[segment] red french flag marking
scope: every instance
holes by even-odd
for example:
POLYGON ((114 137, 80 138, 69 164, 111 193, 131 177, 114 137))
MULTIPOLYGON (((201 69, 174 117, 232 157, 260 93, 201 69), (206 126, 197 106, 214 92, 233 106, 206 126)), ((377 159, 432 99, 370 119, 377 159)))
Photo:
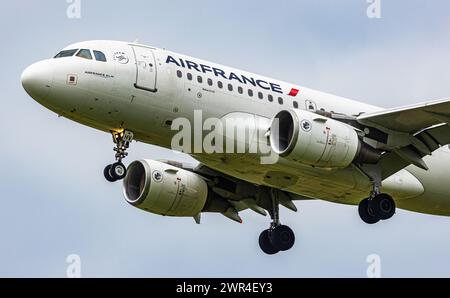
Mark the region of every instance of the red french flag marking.
POLYGON ((289 94, 287 95, 294 97, 296 97, 298 95, 299 91, 298 89, 292 88, 289 94))

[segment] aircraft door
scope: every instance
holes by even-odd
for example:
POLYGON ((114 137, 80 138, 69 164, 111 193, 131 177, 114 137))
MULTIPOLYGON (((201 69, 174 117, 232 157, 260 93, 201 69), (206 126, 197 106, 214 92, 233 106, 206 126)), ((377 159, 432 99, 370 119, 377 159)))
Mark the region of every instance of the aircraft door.
POLYGON ((157 92, 156 84, 157 76, 157 72, 155 58, 154 53, 152 49, 140 46, 132 46, 134 52, 136 64, 136 81, 134 85, 136 88, 152 92, 157 92))

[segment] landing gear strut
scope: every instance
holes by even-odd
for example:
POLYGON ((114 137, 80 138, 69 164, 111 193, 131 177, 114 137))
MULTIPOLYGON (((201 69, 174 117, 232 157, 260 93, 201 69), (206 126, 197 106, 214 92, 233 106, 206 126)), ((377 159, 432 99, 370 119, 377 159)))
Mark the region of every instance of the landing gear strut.
POLYGON ((279 203, 277 190, 271 189, 270 192, 272 204, 272 208, 269 211, 272 221, 269 229, 263 231, 260 235, 259 239, 259 243, 260 247, 265 253, 270 255, 275 254, 281 251, 286 251, 292 248, 295 242, 295 235, 293 231, 287 226, 281 224, 279 218, 279 203))
POLYGON ((126 157, 128 154, 126 151, 129 147, 130 144, 133 139, 133 133, 126 130, 122 132, 112 132, 113 141, 116 145, 114 149, 116 153, 115 156, 116 162, 112 164, 106 166, 104 170, 104 175, 107 181, 112 182, 124 179, 127 171, 125 166, 122 162, 122 159, 126 157))

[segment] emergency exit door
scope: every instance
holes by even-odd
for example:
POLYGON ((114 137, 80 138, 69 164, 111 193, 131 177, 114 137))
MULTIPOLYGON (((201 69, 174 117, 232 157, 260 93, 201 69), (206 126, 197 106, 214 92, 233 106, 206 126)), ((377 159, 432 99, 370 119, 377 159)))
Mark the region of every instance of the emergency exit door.
POLYGON ((152 92, 156 92, 157 90, 156 86, 157 74, 155 58, 153 50, 149 48, 138 46, 132 46, 134 52, 136 64, 136 81, 134 85, 136 88, 152 92))

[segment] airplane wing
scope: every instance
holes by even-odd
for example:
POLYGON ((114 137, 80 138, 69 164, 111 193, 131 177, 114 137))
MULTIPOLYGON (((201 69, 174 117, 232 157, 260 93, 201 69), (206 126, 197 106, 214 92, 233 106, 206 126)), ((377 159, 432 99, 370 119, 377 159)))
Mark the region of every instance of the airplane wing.
POLYGON ((382 177, 386 178, 405 167, 412 164, 425 170, 429 169, 422 158, 429 155, 440 147, 450 143, 450 99, 444 99, 442 100, 432 101, 408 106, 384 110, 373 113, 362 114, 356 119, 358 123, 366 127, 372 127, 381 131, 387 135, 385 147, 386 152, 382 157, 380 164, 382 168, 382 177))
POLYGON ((357 119, 359 123, 379 128, 381 130, 385 129, 393 131, 408 133, 415 133, 427 128, 444 123, 448 123, 450 120, 450 99, 443 99, 445 100, 440 100, 428 102, 402 107, 385 110, 373 113, 364 114, 358 117, 357 119))
MULTIPOLYGON (((271 210, 272 204, 269 195, 269 188, 265 188, 261 186, 257 186, 249 182, 232 177, 211 168, 203 164, 194 165, 182 163, 176 161, 164 160, 159 161, 196 173, 201 176, 205 181, 213 192, 220 196, 231 207, 220 211, 226 217, 237 222, 242 222, 238 212, 249 209, 261 215, 266 216, 267 214, 266 210, 271 210)), ((293 201, 300 200, 311 200, 315 199, 287 192, 282 190, 276 189, 277 195, 280 205, 296 213, 297 209, 293 201)), ((195 218, 197 223, 200 223, 200 217, 195 218)))

